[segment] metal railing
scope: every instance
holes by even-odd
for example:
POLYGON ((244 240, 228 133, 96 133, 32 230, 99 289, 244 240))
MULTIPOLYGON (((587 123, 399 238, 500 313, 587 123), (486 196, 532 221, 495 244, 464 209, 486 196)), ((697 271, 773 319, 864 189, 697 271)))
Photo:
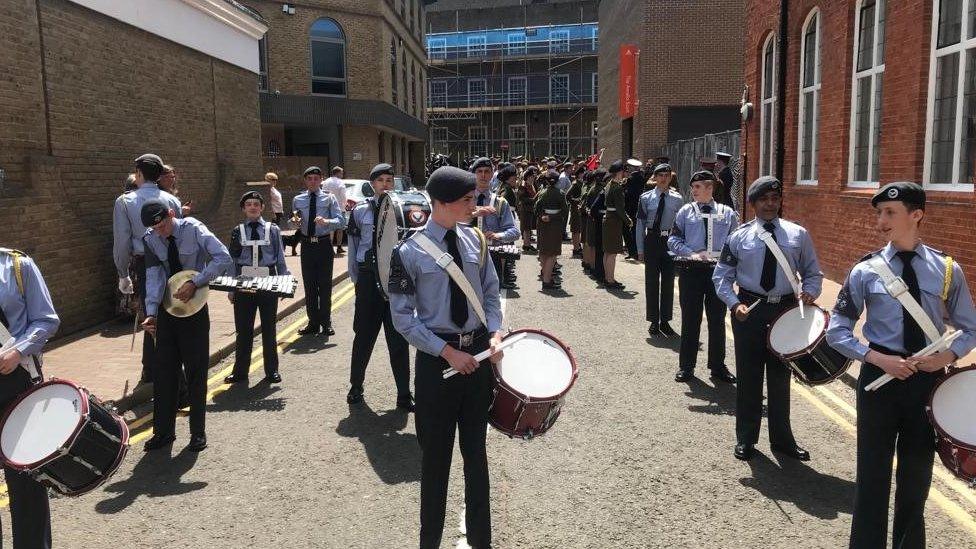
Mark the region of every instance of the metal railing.
POLYGON ((670 158, 670 163, 677 173, 679 190, 686 199, 690 199, 690 192, 689 179, 694 172, 701 169, 701 160, 706 159, 715 159, 715 153, 721 151, 729 153, 733 159, 733 172, 736 172, 736 167, 740 151, 740 129, 713 134, 709 134, 691 139, 682 140, 664 145, 660 151, 660 156, 666 156, 670 158))

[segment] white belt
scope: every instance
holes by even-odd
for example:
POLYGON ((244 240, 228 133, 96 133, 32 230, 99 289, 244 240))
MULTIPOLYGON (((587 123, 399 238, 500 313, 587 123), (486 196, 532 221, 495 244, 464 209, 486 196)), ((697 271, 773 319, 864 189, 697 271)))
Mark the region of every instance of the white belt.
POLYGON ((559 209, 544 209, 544 213, 548 215, 553 215, 558 214, 562 211, 559 209))
POLYGON ((606 211, 609 212, 614 212, 618 209, 614 208, 607 208, 606 211))

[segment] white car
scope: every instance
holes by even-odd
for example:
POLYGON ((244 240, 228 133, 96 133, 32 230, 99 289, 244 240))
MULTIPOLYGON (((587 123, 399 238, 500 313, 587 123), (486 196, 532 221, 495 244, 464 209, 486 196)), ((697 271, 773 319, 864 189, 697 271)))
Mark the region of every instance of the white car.
MULTIPOLYGON (((368 180, 358 179, 342 179, 346 189, 346 202, 345 207, 346 211, 351 211, 359 203, 375 195, 371 184, 368 180)), ((400 191, 407 190, 408 186, 406 186, 407 181, 405 177, 397 176, 394 179, 394 190, 400 191)))

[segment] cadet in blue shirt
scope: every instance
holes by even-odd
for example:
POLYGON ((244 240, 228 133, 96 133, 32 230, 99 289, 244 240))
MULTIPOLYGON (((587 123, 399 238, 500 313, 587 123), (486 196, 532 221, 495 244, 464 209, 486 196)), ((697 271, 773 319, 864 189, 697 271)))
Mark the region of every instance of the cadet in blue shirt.
POLYGON ((773 450, 803 460, 809 460, 809 453, 797 445, 790 425, 790 369, 767 349, 767 335, 771 324, 783 311, 797 306, 797 297, 787 276, 761 238, 767 232, 771 233, 795 273, 799 273, 802 283, 801 299, 809 305, 820 295, 823 277, 809 233, 801 226, 779 218, 783 194, 783 185, 776 177, 765 176, 755 180, 748 190, 747 197, 756 212, 758 218, 743 225, 729 236, 713 276, 714 287, 719 297, 733 313, 737 381, 735 457, 745 460, 751 458, 759 436, 762 413, 762 395, 764 370, 768 393, 768 416, 770 444, 773 450), (757 301, 762 302, 751 311, 746 309, 757 301), (733 284, 738 284, 738 294, 734 291, 733 284))
MULTIPOLYGON (((253 345, 255 315, 260 314, 265 381, 272 383, 281 383, 277 345, 277 325, 278 296, 268 292, 229 292, 228 297, 233 304, 236 333, 235 362, 232 373, 225 378, 226 383, 247 382, 253 345)), ((244 214, 244 222, 232 229, 229 252, 234 261, 234 276, 241 276, 245 267, 267 268, 269 277, 290 274, 284 258, 284 250, 279 227, 261 217, 264 207, 263 196, 257 191, 248 191, 241 197, 240 204, 244 214), (257 258, 253 257, 253 248, 257 244, 257 258)))
POLYGON ((300 221, 299 233, 302 244, 301 265, 303 283, 306 299, 306 312, 309 323, 297 332, 303 335, 312 335, 324 333, 326 342, 334 332, 331 321, 331 305, 334 252, 331 242, 331 233, 345 228, 345 219, 340 206, 332 193, 321 190, 322 172, 319 167, 313 166, 306 169, 303 174, 306 190, 293 198, 293 210, 300 221))
POLYGON ((232 267, 232 262, 227 249, 201 222, 193 218, 177 219, 175 211, 161 200, 150 200, 143 205, 141 215, 143 224, 149 228, 144 237, 147 271, 146 318, 142 325, 147 332, 156 337, 156 368, 153 387, 154 406, 153 425, 155 435, 145 444, 145 450, 150 451, 166 446, 175 440, 177 381, 182 366, 186 371, 189 395, 191 440, 187 448, 192 451, 200 451, 206 448, 205 419, 210 323, 208 306, 187 317, 175 317, 161 307, 167 282, 171 276, 183 270, 194 270, 199 272, 172 296, 184 302, 192 298, 196 291, 232 267))
MULTIPOLYGON (((493 394, 494 376, 488 361, 476 362, 472 356, 499 342, 502 318, 497 276, 493 265, 487 260, 483 239, 476 230, 465 225, 474 211, 475 175, 458 168, 441 166, 431 174, 426 189, 432 201, 432 216, 425 229, 399 246, 394 253, 389 288, 393 324, 417 350, 415 379, 417 432, 422 451, 420 548, 438 549, 443 534, 448 484, 456 429, 459 433, 461 453, 464 461, 466 530, 469 545, 476 548, 491 547, 491 532, 488 467, 485 447, 488 416, 493 394), (461 289, 420 243, 420 237, 426 237, 443 257, 450 257, 462 271, 483 309, 484 323, 461 289), (461 374, 443 380, 442 371, 450 367, 461 374)), ((496 362, 502 358, 497 352, 490 360, 496 362)))
POLYGON ((376 258, 376 227, 380 199, 394 188, 394 168, 389 164, 383 163, 375 166, 369 176, 375 194, 357 205, 350 215, 348 231, 348 271, 355 286, 355 304, 353 328, 355 334, 352 346, 350 370, 350 389, 346 399, 349 404, 355 404, 363 401, 365 374, 380 328, 383 328, 397 392, 397 407, 409 412, 414 410, 413 399, 409 386, 410 378, 409 351, 407 341, 394 327, 389 304, 379 290, 378 284, 376 258))
MULTIPOLYGON (((490 183, 492 176, 492 165, 490 160, 482 157, 475 160, 472 164, 470 169, 476 175, 476 206, 472 226, 477 226, 484 234, 488 241, 489 245, 512 244, 521 236, 521 232, 515 222, 514 214, 511 205, 502 197, 491 190, 490 183)), ((491 252, 491 258, 500 277, 506 272, 506 262, 497 253, 491 252)), ((498 172, 498 179, 503 181, 511 177, 514 172, 514 168, 504 168, 498 172)), ((516 284, 507 282, 500 284, 500 288, 514 289, 516 284)))
POLYGON ((708 336, 708 364, 712 378, 731 383, 735 383, 735 378, 726 367, 725 307, 717 295, 711 279, 718 255, 728 236, 738 225, 738 215, 734 210, 713 200, 715 175, 708 171, 698 171, 691 178, 690 183, 693 202, 685 205, 678 211, 668 244, 671 253, 681 259, 676 266, 679 278, 679 301, 681 309, 681 341, 679 353, 679 367, 675 377, 676 382, 685 382, 693 378, 696 365, 703 308, 707 318, 708 336))
POLYGON ((935 444, 934 432, 925 412, 928 399, 944 368, 976 347, 976 313, 962 268, 941 252, 921 243, 918 228, 924 217, 926 197, 922 187, 909 181, 886 184, 871 199, 877 211, 876 227, 888 243, 883 249, 869 254, 853 267, 842 289, 832 313, 826 338, 831 346, 849 358, 864 362, 858 381, 857 394, 857 475, 850 548, 884 548, 887 540, 888 513, 893 456, 898 460, 892 539, 892 547, 912 549, 925 547, 924 508, 931 482, 935 444), (944 332, 943 311, 947 312, 950 323, 963 333, 947 350, 922 358, 907 358, 927 346, 926 337, 916 320, 887 292, 884 283, 867 261, 879 255, 904 284, 940 333, 944 332), (857 339, 852 330, 865 308, 867 317, 862 331, 868 345, 857 339), (896 379, 872 392, 865 387, 887 372, 896 379), (944 293, 947 271, 951 273, 951 279, 944 293))
MULTIPOLYGON (((58 329, 60 320, 54 309, 48 289, 36 263, 18 250, 0 248, 0 327, 0 345, 8 344, 7 333, 14 342, 0 356, 0 409, 5 409, 21 394, 36 382, 21 364, 40 355, 47 341, 58 329)), ((52 543, 49 505, 47 489, 26 473, 3 466, 8 491, 11 515, 14 547, 50 548, 52 543)), ((33 361, 34 366, 39 366, 39 361, 33 361)))
POLYGON ((667 241, 679 210, 684 204, 683 196, 670 186, 672 167, 668 164, 659 164, 653 168, 652 175, 656 187, 643 193, 639 198, 635 232, 636 242, 640 244, 638 259, 645 264, 645 285, 646 319, 650 324, 648 330, 649 335, 663 334, 669 337, 674 337, 678 335, 669 324, 673 315, 674 275, 674 263, 668 251, 667 241))

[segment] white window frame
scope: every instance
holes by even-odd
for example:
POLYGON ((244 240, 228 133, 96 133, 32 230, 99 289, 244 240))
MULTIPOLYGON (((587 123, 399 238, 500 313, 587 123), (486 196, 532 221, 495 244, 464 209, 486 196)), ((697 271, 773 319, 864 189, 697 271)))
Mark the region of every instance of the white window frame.
POLYGON ((528 105, 528 84, 527 77, 523 76, 514 76, 507 79, 507 95, 508 105, 528 105), (514 96, 513 94, 512 85, 513 81, 519 81, 523 82, 523 86, 521 102, 513 101, 514 96))
POLYGON ((468 36, 466 40, 466 53, 467 57, 482 57, 486 56, 487 50, 487 40, 486 35, 478 35, 474 36, 468 36))
POLYGON ((598 43, 599 39, 598 36, 599 28, 595 27, 591 29, 591 50, 594 52, 598 51, 598 43))
POLYGON ((923 187, 931 190, 958 192, 974 192, 974 183, 960 183, 959 162, 961 150, 965 102, 965 65, 967 53, 971 52, 976 56, 976 38, 967 38, 970 31, 968 14, 971 6, 976 0, 963 0, 961 5, 962 17, 959 43, 938 49, 938 31, 941 0, 933 0, 932 5, 933 12, 931 35, 929 78, 923 180, 923 187), (953 174, 950 182, 935 182, 931 181, 932 141, 934 129, 934 120, 937 66, 939 58, 954 54, 959 53, 959 59, 953 158, 953 174))
POLYGON ((478 78, 474 79, 468 79, 466 84, 467 88, 467 103, 468 107, 483 106, 487 105, 487 80, 483 78, 478 78), (472 103, 472 84, 480 81, 484 86, 484 91, 480 103, 472 103))
POLYGON ((591 150, 595 151, 598 144, 598 121, 594 120, 595 121, 591 121, 591 150))
POLYGON ((448 95, 447 91, 448 87, 448 82, 445 80, 437 79, 435 80, 429 80, 430 91, 429 94, 430 106, 433 108, 446 108, 448 105, 448 95), (443 92, 434 89, 436 87, 440 87, 443 86, 443 92), (442 98, 442 101, 438 102, 438 98, 442 98))
POLYGON ((569 74, 551 74, 549 80, 549 104, 557 104, 554 99, 554 91, 555 87, 554 84, 556 80, 565 80, 566 85, 565 88, 566 99, 564 103, 570 103, 569 74))
POLYGON ((598 103, 598 72, 594 71, 591 75, 591 103, 598 103))
MULTIPOLYGON (((853 69, 851 95, 851 108, 848 186, 854 188, 878 188, 880 179, 879 174, 873 172, 873 160, 876 147, 880 147, 880 142, 875 143, 874 136, 876 132, 875 123, 881 124, 881 120, 875 120, 874 113, 876 109, 877 88, 879 83, 882 79, 885 68, 885 62, 879 63, 879 24, 881 20, 882 13, 886 11, 888 0, 877 0, 875 4, 874 35, 874 42, 872 46, 872 66, 868 69, 861 71, 857 71, 860 42, 861 14, 865 0, 858 0, 855 9, 855 17, 854 24, 855 38, 853 48, 853 69), (869 108, 870 112, 868 119, 869 142, 867 161, 867 181, 855 180, 856 174, 857 104, 858 82, 866 77, 872 80, 869 108)), ((885 13, 885 24, 887 27, 887 18, 885 13)), ((887 42, 887 32, 884 38, 887 42)))
POLYGON ((446 38, 430 38, 428 41, 428 57, 431 59, 447 59, 447 42, 446 38))
POLYGON ((775 174, 776 169, 775 163, 776 159, 775 145, 776 141, 776 119, 777 79, 778 51, 775 32, 770 32, 761 49, 760 66, 761 79, 759 93, 761 101, 759 123, 760 137, 759 176, 775 174), (773 59, 771 74, 767 75, 765 71, 765 64, 766 52, 771 46, 773 59), (764 130, 765 126, 765 108, 766 104, 770 105, 770 129, 768 136, 764 130), (764 97, 767 78, 771 80, 771 93, 768 99, 764 97), (768 160, 768 171, 763 169, 763 163, 768 160), (763 158, 763 151, 767 154, 768 158, 763 158))
POLYGON ((449 135, 448 128, 444 126, 431 126, 431 137, 432 149, 436 152, 443 154, 449 154, 449 145, 448 147, 449 135), (443 133, 442 139, 439 134, 443 133))
POLYGON ((551 30, 549 34, 549 53, 568 53, 570 50, 570 34, 569 30, 561 29, 551 30), (564 44, 564 50, 562 45, 562 44, 564 44))
POLYGON ((550 147, 549 156, 565 157, 564 158, 569 156, 569 123, 549 123, 549 139, 550 147), (556 152, 555 145, 557 139, 562 139, 564 138, 554 136, 554 129, 560 129, 565 131, 565 143, 566 149, 564 153, 556 152))
POLYGON ((523 32, 518 32, 516 33, 508 33, 507 36, 506 55, 527 55, 527 35, 523 32))
POLYGON ((528 133, 526 124, 510 124, 508 127, 509 155, 512 156, 525 156, 527 152, 528 133), (521 138, 513 137, 513 129, 520 128, 522 133, 521 138), (516 143, 521 147, 517 149, 512 146, 512 145, 516 143))
POLYGON ((818 149, 819 111, 821 83, 821 57, 822 15, 819 9, 814 8, 808 15, 801 28, 800 55, 798 117, 797 124, 797 185, 818 185, 818 149), (814 112, 811 151, 812 179, 802 179, 802 162, 805 128, 805 113, 804 100, 806 95, 813 93, 814 112), (806 59, 806 35, 815 16, 817 27, 814 34, 815 49, 814 85, 805 87, 803 86, 806 64, 811 60, 806 59))
POLYGON ((468 152, 470 157, 479 156, 487 156, 488 148, 488 127, 483 125, 479 126, 468 126, 468 152), (480 138, 471 137, 475 130, 480 130, 483 134, 484 137, 480 138), (484 149, 475 150, 474 142, 482 142, 484 149))

